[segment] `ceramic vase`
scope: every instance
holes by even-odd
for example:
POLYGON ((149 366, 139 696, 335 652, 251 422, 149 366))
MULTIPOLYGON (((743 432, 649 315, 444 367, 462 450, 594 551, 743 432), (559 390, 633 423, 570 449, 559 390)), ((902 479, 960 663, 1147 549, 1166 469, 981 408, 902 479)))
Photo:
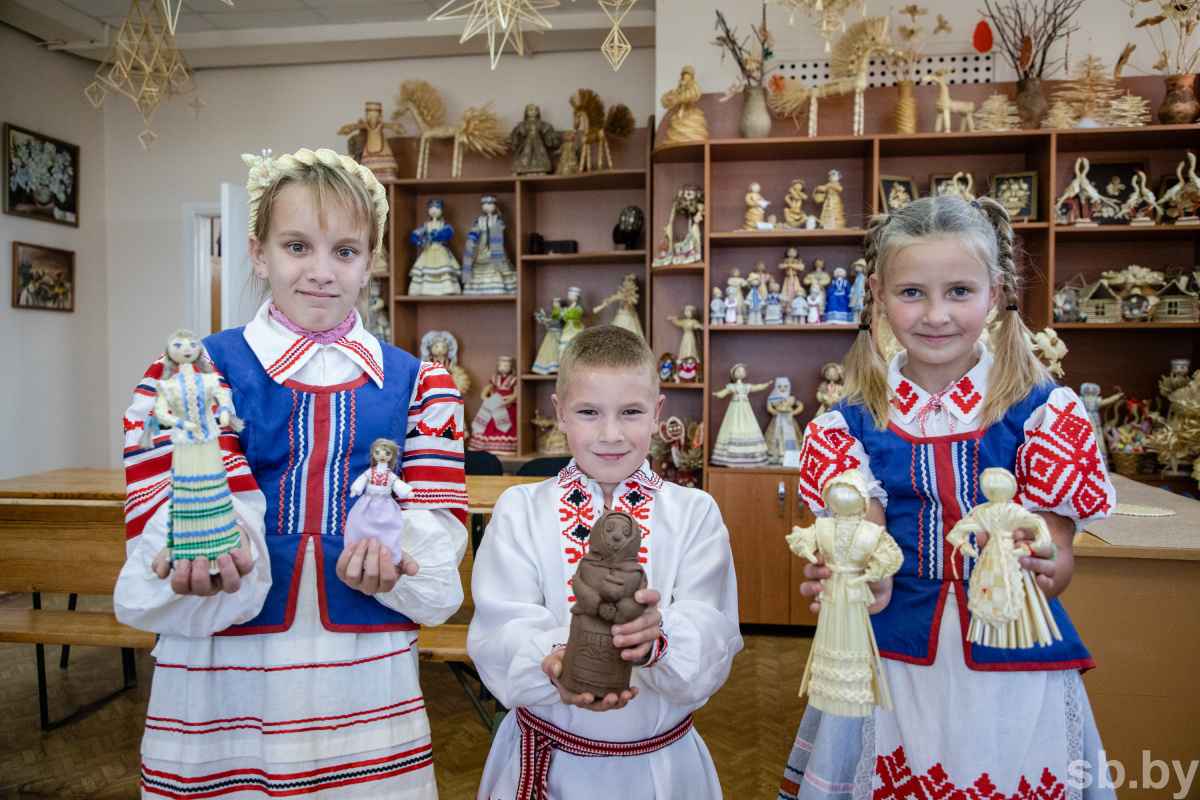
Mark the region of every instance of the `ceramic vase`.
POLYGON ((761 86, 744 86, 743 91, 744 104, 739 126, 739 133, 742 138, 767 138, 770 133, 772 120, 766 104, 766 89, 761 86))
POLYGON ((1038 129, 1049 108, 1048 103, 1043 93, 1041 79, 1036 77, 1018 79, 1015 101, 1018 109, 1022 129, 1038 129))
POLYGON ((1188 124, 1195 121, 1200 114, 1200 105, 1195 94, 1195 85, 1196 75, 1192 74, 1165 76, 1166 94, 1162 103, 1157 110, 1157 118, 1161 124, 1188 124))

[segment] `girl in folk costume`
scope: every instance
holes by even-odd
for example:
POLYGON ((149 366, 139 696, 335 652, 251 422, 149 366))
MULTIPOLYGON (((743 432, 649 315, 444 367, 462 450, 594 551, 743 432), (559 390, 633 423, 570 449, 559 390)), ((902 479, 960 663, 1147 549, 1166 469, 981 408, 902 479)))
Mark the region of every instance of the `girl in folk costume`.
POLYGON ((412 233, 412 243, 422 250, 410 271, 410 283, 408 292, 409 296, 435 296, 456 295, 462 292, 459 282, 462 269, 446 245, 453 238, 453 228, 443 220, 444 204, 441 199, 431 199, 428 203, 428 221, 412 233))
POLYGON ((347 546, 363 540, 378 539, 381 547, 386 547, 391 551, 393 562, 398 563, 402 558, 401 536, 403 529, 402 511, 396 501, 409 500, 413 495, 413 490, 393 472, 400 455, 398 443, 381 437, 371 444, 372 465, 351 485, 350 494, 355 497, 365 494, 351 509, 347 517, 343 537, 347 546))
POLYGON ((749 394, 772 387, 773 383, 751 384, 745 382, 747 371, 745 364, 734 364, 730 372, 731 382, 723 389, 712 394, 716 397, 731 397, 715 443, 711 459, 713 464, 734 467, 765 467, 767 463, 767 450, 762 432, 749 401, 749 394))
MULTIPOLYGON (((903 552, 903 564, 894 578, 870 584, 873 628, 894 707, 855 720, 807 708, 783 781, 781 797, 821 798, 947 796, 973 791, 984 782, 1000 797, 1116 797, 1096 771, 1083 780, 1077 772, 1085 761, 1104 770, 1100 741, 1079 672, 1095 665, 1057 598, 1069 582, 1073 568, 1072 541, 1076 529, 1110 513, 1116 498, 1080 398, 1070 389, 1057 387, 1025 342, 1028 332, 1017 312, 1018 280, 1011 224, 1006 210, 994 200, 935 197, 918 199, 892 215, 871 218, 865 244, 868 286, 857 338, 846 360, 846 397, 808 426, 801 451, 800 496, 818 516, 829 514, 821 492, 831 478, 850 468, 862 473, 871 498, 866 520, 884 526, 903 552), (1018 503, 1045 520, 1054 546, 1042 548, 1029 529, 1015 532, 1020 565, 1035 574, 1063 640, 1028 649, 996 648, 970 642, 967 582, 980 564, 945 540, 956 523, 981 501, 981 473, 992 466, 1015 472, 1018 503), (886 365, 871 340, 870 325, 877 304, 905 349, 886 365), (992 339, 996 360, 978 340, 992 308, 1002 308, 992 339), (1067 796, 1063 785, 1085 786, 1079 794, 1067 796)), ((804 595, 815 599, 832 574, 821 558, 805 567, 804 595)))
POLYGON ((429 732, 417 674, 416 641, 419 624, 439 625, 459 607, 463 596, 457 566, 466 545, 461 401, 446 370, 382 343, 365 331, 353 303, 368 283, 373 254, 380 246, 387 210, 385 190, 366 168, 329 150, 303 151, 274 160, 245 155, 250 171, 250 252, 254 272, 270 286, 270 297, 247 326, 215 334, 204 341, 212 369, 246 422, 240 434, 223 427, 218 437, 243 546, 217 559, 218 575, 210 577, 206 558, 170 565, 166 559, 169 472, 174 443, 162 435, 145 448, 137 443, 151 412, 154 382, 164 373, 162 360, 150 366, 125 414, 128 555, 113 596, 121 622, 160 634, 142 751, 142 796, 258 798, 288 793, 327 797, 436 797, 429 732), (350 466, 370 463, 371 443, 380 437, 403 443, 398 464, 413 494, 405 503, 400 563, 376 538, 347 545, 343 535, 348 518, 365 498, 354 498, 350 466))
POLYGON ((498 209, 496 196, 484 194, 481 198, 481 207, 483 212, 468 235, 463 257, 462 271, 465 277, 463 295, 493 295, 514 293, 516 286, 516 273, 505 252, 504 236, 506 227, 498 209))
POLYGON ((506 356, 498 358, 497 371, 481 394, 483 402, 472 421, 472 449, 505 455, 517 452, 516 408, 516 397, 515 390, 517 378, 513 371, 513 358, 506 356))
POLYGON ((219 556, 242 546, 241 536, 236 525, 226 472, 217 440, 220 427, 242 428, 241 420, 233 416, 233 403, 228 387, 223 386, 207 360, 200 340, 191 331, 179 330, 170 337, 164 356, 161 378, 156 382, 154 407, 139 441, 140 448, 151 448, 160 426, 171 428, 172 459, 167 544, 172 561, 190 561, 201 556, 207 558, 209 574, 216 575, 219 556), (215 404, 218 410, 215 417, 212 410, 215 404))

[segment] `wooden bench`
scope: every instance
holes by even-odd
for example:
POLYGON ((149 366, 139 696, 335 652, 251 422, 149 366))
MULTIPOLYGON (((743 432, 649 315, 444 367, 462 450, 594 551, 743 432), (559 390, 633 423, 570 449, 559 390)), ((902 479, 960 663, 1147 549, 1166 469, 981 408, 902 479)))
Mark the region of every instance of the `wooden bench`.
POLYGON ((133 648, 153 648, 156 635, 121 624, 112 612, 74 610, 78 594, 112 596, 118 574, 125 560, 124 511, 121 502, 111 501, 0 498, 0 592, 32 592, 32 609, 0 609, 0 641, 35 644, 41 725, 43 731, 54 729, 137 684, 133 648), (59 668, 66 668, 71 644, 121 647, 124 685, 116 691, 53 722, 49 717, 44 645, 63 645, 59 668), (68 610, 41 609, 41 593, 69 594, 68 610))

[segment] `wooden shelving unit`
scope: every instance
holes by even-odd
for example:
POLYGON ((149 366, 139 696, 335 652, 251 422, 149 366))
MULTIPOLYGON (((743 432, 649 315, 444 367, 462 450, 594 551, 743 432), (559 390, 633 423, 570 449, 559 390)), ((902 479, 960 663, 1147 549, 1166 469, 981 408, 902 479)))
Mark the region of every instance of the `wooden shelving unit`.
MULTIPOLYGON (((626 273, 636 273, 647 308, 649 255, 643 244, 636 250, 613 250, 612 230, 622 209, 630 204, 648 209, 651 189, 649 159, 652 132, 649 127, 637 129, 629 139, 610 143, 616 168, 566 176, 512 176, 509 155, 490 160, 466 153, 463 170, 469 177, 449 178, 449 147, 433 147, 429 171, 436 176, 421 180, 406 178, 386 182, 391 206, 388 235, 390 275, 383 279, 390 306, 393 345, 417 354, 422 336, 430 330, 449 330, 459 341, 459 363, 471 375, 472 387, 464 398, 468 425, 481 403, 479 393, 494 373, 500 355, 514 356, 518 375, 518 454, 502 460, 517 463, 537 456, 531 420, 536 412, 551 417, 555 376, 535 375, 529 371, 545 331, 532 318, 538 308, 550 309, 552 297, 565 298, 569 286, 581 288, 586 326, 611 321, 616 309, 612 306, 595 316, 590 310, 615 291, 626 273), (455 230, 449 247, 460 262, 466 237, 480 213, 480 195, 495 194, 506 225, 506 250, 517 271, 516 293, 502 296, 408 297, 408 271, 418 254, 410 233, 425 220, 428 199, 443 199, 445 218, 455 230), (530 234, 536 232, 549 240, 572 239, 578 241, 579 253, 535 255, 529 253, 530 234)), ((412 137, 390 140, 403 174, 414 174, 416 143, 412 137)))
MULTIPOLYGON (((708 326, 712 286, 724 287, 734 266, 745 276, 762 260, 776 277, 786 247, 796 247, 810 269, 815 258, 824 258, 829 273, 860 258, 866 218, 880 209, 877 186, 880 174, 912 176, 924 195, 931 175, 967 170, 974 175, 976 193, 985 193, 990 174, 1037 170, 1036 218, 1015 223, 1027 257, 1020 308, 1034 330, 1051 325, 1053 288, 1079 273, 1092 282, 1104 271, 1137 264, 1154 269, 1200 264, 1200 229, 1177 226, 1077 228, 1053 225, 1052 204, 1069 181, 1078 155, 1096 162, 1143 162, 1155 188, 1195 144, 1200 127, 1194 125, 1115 129, 847 136, 796 137, 790 122, 776 122, 771 139, 733 139, 736 113, 705 96, 701 102, 713 138, 705 142, 657 146, 652 152, 653 202, 652 242, 661 236, 676 191, 686 182, 703 187, 706 200, 703 264, 651 269, 650 339, 655 354, 679 352, 680 331, 665 318, 695 303, 705 323, 700 391, 668 391, 663 414, 704 422, 709 453, 729 402, 711 395, 726 385, 732 365, 746 363, 751 382, 762 383, 786 376, 806 409, 798 418, 802 426, 813 418, 821 366, 842 361, 858 331, 854 325, 708 326), (847 231, 742 231, 747 184, 758 181, 771 204, 765 212, 783 218, 783 200, 793 178, 804 179, 808 195, 835 168, 841 172, 847 231)), ((795 590, 801 578, 785 567, 793 562, 782 537, 803 515, 796 505, 795 470, 708 467, 704 471, 705 488, 715 496, 730 529, 739 576, 739 606, 742 622, 810 624, 806 603, 795 590), (780 482, 787 497, 777 509, 780 482)), ((1075 387, 1086 380, 1100 383, 1106 396, 1117 386, 1133 397, 1156 397, 1158 376, 1168 371, 1170 358, 1185 357, 1200 365, 1200 324, 1060 324, 1054 326, 1070 349, 1061 383, 1075 387)), ((867 89, 867 130, 889 129, 894 90, 867 89)), ((849 101, 821 104, 821 131, 848 131, 849 101)), ((955 87, 978 95, 977 103, 994 91, 1014 93, 1011 84, 955 87)), ((750 399, 764 431, 769 421, 763 391, 750 399)), ((809 199, 804 210, 819 214, 819 206, 809 199)), ((932 119, 920 118, 919 126, 932 129, 932 119)), ((1148 94, 1134 78, 1133 91, 1148 94)))

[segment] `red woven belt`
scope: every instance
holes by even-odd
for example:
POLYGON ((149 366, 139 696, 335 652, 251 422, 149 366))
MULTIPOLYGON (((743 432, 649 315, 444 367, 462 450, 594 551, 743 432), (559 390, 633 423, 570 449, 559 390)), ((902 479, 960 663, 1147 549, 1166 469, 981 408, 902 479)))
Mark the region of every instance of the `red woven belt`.
POLYGON ((562 730, 522 708, 517 708, 516 713, 521 735, 521 765, 516 800, 544 800, 547 796, 547 781, 553 749, 558 749, 575 756, 591 757, 634 756, 644 755, 664 748, 683 738, 693 728, 693 720, 690 714, 672 729, 656 737, 630 742, 605 742, 579 737, 562 730))

